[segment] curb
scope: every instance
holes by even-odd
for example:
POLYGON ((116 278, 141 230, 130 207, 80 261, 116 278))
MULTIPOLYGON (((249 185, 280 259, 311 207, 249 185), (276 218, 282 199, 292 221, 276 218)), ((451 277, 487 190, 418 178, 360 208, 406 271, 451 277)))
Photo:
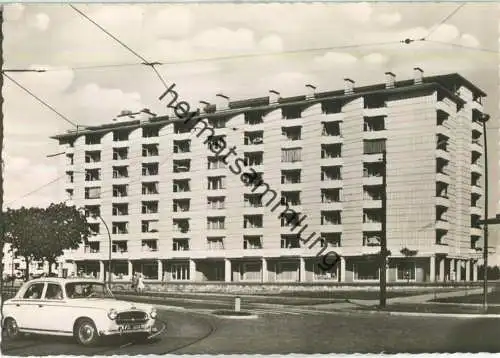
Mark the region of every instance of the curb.
POLYGON ((247 320, 256 319, 260 317, 258 315, 240 316, 224 315, 220 315, 212 313, 209 313, 213 316, 219 318, 226 319, 243 320, 247 320))
POLYGON ((389 311, 385 312, 392 316, 403 316, 426 317, 431 317, 454 318, 470 318, 468 319, 477 318, 500 318, 500 314, 465 314, 443 313, 428 313, 406 312, 401 312, 389 311))

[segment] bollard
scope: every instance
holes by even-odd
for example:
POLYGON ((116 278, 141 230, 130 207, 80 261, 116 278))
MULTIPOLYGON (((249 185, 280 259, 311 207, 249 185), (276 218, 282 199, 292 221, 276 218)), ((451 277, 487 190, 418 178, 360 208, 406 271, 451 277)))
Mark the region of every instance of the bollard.
POLYGON ((241 298, 239 297, 235 297, 235 311, 238 312, 240 311, 241 302, 241 298))

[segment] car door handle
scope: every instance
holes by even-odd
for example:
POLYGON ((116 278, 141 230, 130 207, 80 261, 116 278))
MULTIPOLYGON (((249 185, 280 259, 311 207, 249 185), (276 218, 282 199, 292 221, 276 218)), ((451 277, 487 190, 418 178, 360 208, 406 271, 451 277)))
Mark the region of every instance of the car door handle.
POLYGON ((38 307, 43 307, 43 305, 41 304, 39 304, 38 307))
POLYGON ((20 304, 16 304, 16 307, 20 307, 20 304))

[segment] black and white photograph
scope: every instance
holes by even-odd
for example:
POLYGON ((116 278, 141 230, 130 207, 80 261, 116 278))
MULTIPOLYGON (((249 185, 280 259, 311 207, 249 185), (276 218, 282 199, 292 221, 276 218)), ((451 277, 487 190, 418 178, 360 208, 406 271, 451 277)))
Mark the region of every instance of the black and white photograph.
POLYGON ((9 3, 0 3, 0 139, 1 351, 4 356, 86 356, 276 354, 500 353, 500 55, 500 2, 194 2, 181 3, 9 3))

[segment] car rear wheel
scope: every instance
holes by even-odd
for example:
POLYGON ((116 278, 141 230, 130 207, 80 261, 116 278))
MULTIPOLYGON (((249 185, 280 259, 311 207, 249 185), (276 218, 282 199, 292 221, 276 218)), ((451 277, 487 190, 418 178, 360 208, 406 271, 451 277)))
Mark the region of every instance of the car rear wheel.
POLYGON ((96 344, 99 340, 99 336, 95 325, 92 320, 88 319, 81 319, 77 324, 75 330, 75 337, 79 344, 86 346, 92 346, 96 344))
POLYGON ((9 317, 5 319, 3 328, 2 330, 5 337, 5 338, 10 339, 14 339, 20 336, 19 329, 16 320, 10 317, 9 317))

